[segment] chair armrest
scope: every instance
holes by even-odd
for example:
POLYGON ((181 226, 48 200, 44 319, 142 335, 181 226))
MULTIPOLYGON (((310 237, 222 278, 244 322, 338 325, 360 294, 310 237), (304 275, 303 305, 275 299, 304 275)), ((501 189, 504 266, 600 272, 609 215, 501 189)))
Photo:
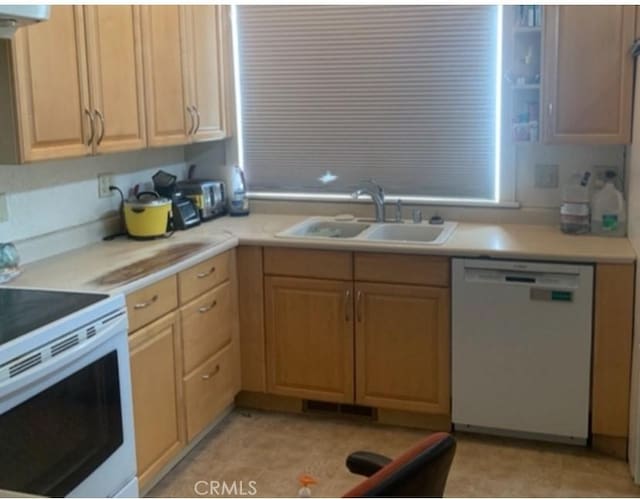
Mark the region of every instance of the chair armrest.
POLYGON ((364 451, 358 451, 349 455, 346 461, 346 465, 350 472, 367 477, 368 477, 374 474, 392 461, 392 459, 376 453, 364 451))

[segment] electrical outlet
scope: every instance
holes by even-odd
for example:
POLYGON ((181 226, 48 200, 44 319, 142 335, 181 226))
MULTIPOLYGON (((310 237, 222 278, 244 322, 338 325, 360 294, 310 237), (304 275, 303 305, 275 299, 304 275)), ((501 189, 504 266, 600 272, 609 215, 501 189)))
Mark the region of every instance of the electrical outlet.
POLYGON ((109 188, 112 184, 112 174, 105 173, 107 174, 98 174, 98 194, 100 198, 112 197, 113 193, 109 188))
POLYGON ((559 168, 557 164, 536 164, 534 168, 534 186, 537 188, 558 188, 559 182, 559 168))
POLYGON ((6 194, 4 193, 0 193, 0 223, 8 221, 9 217, 8 207, 7 203, 6 194))

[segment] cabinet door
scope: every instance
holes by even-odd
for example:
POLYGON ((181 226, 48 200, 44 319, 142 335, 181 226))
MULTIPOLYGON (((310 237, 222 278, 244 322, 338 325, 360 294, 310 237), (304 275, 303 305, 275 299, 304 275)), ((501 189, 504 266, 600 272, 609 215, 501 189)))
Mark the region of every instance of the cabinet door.
POLYGON ((635 14, 634 6, 603 6, 592 5, 588 6, 545 6, 544 65, 543 73, 545 110, 547 115, 544 120, 546 141, 555 143, 622 144, 630 142, 633 72, 633 60, 630 49, 634 39, 635 14))
POLYGON ((184 9, 177 5, 141 6, 143 54, 148 144, 152 146, 166 146, 186 143, 190 141, 189 132, 195 124, 195 118, 186 109, 186 100, 188 89, 184 42, 185 20, 184 9))
POLYGON ((140 149, 146 147, 146 137, 144 107, 142 58, 140 34, 140 14, 138 6, 126 5, 95 5, 85 7, 85 17, 92 109, 95 113, 96 131, 95 143, 97 152, 110 152, 140 149))
POLYGON ((353 339, 352 282, 300 278, 266 277, 265 283, 268 392, 314 400, 353 403, 353 339))
POLYGON ((450 364, 449 289, 401 285, 356 283, 356 402, 363 405, 402 410, 442 414, 450 414, 450 364))
POLYGON ((190 79, 190 97, 188 104, 195 108, 196 118, 196 126, 193 136, 193 141, 202 141, 220 139, 224 138, 223 119, 221 55, 221 32, 220 7, 213 5, 194 5, 185 7, 188 29, 186 33, 188 40, 189 71, 190 79))
POLYGON ((140 485, 143 489, 145 484, 183 448, 185 444, 181 385, 178 381, 181 372, 177 315, 173 313, 130 335, 130 358, 135 430, 137 466, 140 485))
POLYGON ((20 159, 25 162, 38 160, 87 155, 91 153, 91 121, 89 117, 89 104, 85 39, 82 7, 67 5, 56 5, 51 7, 51 16, 49 21, 18 30, 15 36, 13 47, 15 85, 20 136, 20 159))

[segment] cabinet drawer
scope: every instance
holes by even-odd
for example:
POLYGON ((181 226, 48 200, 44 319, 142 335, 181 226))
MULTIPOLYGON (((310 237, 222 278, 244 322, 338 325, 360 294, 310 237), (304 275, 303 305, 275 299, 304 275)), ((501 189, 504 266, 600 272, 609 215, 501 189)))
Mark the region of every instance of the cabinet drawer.
POLYGON ((230 274, 231 256, 231 250, 221 254, 200 263, 179 273, 178 281, 179 285, 180 303, 185 304, 199 295, 221 283, 229 279, 230 274))
POLYGON ((426 285, 444 287, 449 287, 449 261, 448 257, 433 256, 367 253, 355 253, 355 280, 360 281, 426 285))
POLYGON ((284 248, 264 248, 264 270, 265 274, 300 277, 307 277, 327 279, 353 280, 352 252, 284 248))
POLYGON ((201 431, 206 427, 232 402, 235 395, 234 390, 231 345, 229 345, 184 379, 184 387, 186 407, 187 431, 187 437, 190 442, 201 431))
POLYGON ((233 311, 232 287, 229 280, 181 309, 181 322, 184 362, 184 372, 188 373, 231 341, 234 320, 233 311))
POLYGON ((127 295, 126 300, 129 323, 129 331, 132 332, 162 316, 176 308, 178 303, 176 277, 172 276, 151 285, 127 295))

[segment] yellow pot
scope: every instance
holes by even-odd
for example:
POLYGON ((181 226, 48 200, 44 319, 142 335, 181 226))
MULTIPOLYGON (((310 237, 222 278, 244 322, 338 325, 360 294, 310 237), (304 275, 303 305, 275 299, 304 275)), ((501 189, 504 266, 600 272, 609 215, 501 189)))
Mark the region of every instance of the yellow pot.
POLYGON ((164 236, 167 232, 168 224, 171 214, 172 202, 165 198, 161 198, 155 193, 148 193, 140 193, 136 199, 128 200, 124 202, 124 216, 126 228, 129 235, 135 238, 150 238, 164 236), (156 196, 149 197, 151 194, 156 196))

